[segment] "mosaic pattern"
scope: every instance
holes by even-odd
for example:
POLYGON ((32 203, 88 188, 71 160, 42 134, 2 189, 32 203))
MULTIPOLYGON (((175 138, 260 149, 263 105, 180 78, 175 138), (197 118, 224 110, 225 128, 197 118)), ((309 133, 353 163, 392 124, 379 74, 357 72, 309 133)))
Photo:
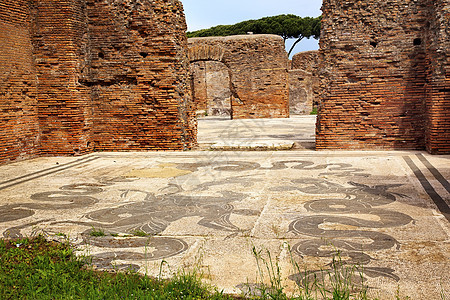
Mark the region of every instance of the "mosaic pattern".
MULTIPOLYGON (((93 254, 93 263, 104 269, 141 268, 143 262, 160 260, 185 254, 192 245, 183 235, 167 235, 167 229, 183 220, 192 220, 198 228, 218 233, 225 239, 247 235, 251 237, 250 229, 236 222, 236 217, 247 219, 254 223, 263 215, 263 206, 245 206, 253 195, 270 194, 289 195, 294 207, 307 212, 291 216, 288 225, 282 235, 299 238, 290 249, 299 257, 331 258, 338 250, 343 259, 342 264, 364 265, 364 275, 370 277, 383 277, 395 282, 400 279, 392 266, 370 266, 374 261, 373 254, 379 251, 397 251, 402 244, 383 229, 406 227, 414 220, 410 215, 387 208, 390 204, 409 197, 396 191, 402 188, 403 184, 384 184, 380 182, 368 184, 371 180, 371 172, 348 163, 336 162, 318 163, 312 160, 294 159, 276 159, 263 163, 236 158, 228 161, 201 159, 191 161, 180 158, 167 159, 162 163, 154 162, 147 164, 150 168, 132 169, 124 167, 121 176, 111 177, 106 176, 92 177, 90 181, 65 184, 56 189, 32 193, 25 202, 0 205, 0 224, 16 223, 3 231, 3 237, 20 237, 41 226, 54 233, 56 229, 71 225, 81 229, 77 240, 78 246, 88 245, 98 250, 93 254), (75 211, 83 213, 72 218, 63 218, 57 215, 64 211, 69 212, 75 211), (101 228, 106 235, 94 236, 93 231, 101 228), (269 178, 262 191, 261 184, 265 178, 269 178), (113 202, 109 205, 103 204, 106 198, 113 202), (304 200, 295 203, 296 195, 304 200)), ((294 274, 289 279, 296 281, 304 279, 301 274, 294 274)), ((44 171, 42 176, 32 174, 31 181, 40 179, 48 175, 44 171)), ((69 167, 61 166, 61 172, 67 172, 69 167)), ((7 180, 8 188, 14 180, 7 180)), ((22 179, 18 184, 22 184, 27 179, 22 179)), ((50 175, 55 176, 56 168, 50 175)), ((86 162, 87 167, 93 160, 86 162)))
MULTIPOLYGON (((305 178, 292 180, 290 186, 282 187, 283 190, 298 190, 307 194, 326 194, 330 197, 317 200, 309 201, 303 206, 315 215, 301 216, 292 222, 289 227, 290 231, 298 235, 305 235, 313 238, 307 240, 303 240, 292 247, 293 251, 301 256, 307 255, 317 257, 331 257, 339 251, 341 257, 350 257, 344 263, 352 265, 366 266, 373 260, 367 252, 389 249, 399 247, 400 243, 388 234, 370 230, 376 228, 387 228, 404 226, 412 222, 412 218, 405 214, 385 209, 381 207, 396 201, 396 197, 407 197, 403 195, 388 191, 402 185, 379 185, 371 187, 366 185, 353 182, 348 182, 352 187, 348 188, 338 184, 324 180, 305 178), (343 230, 327 229, 322 228, 326 224, 333 224, 343 230), (364 215, 372 215, 377 217, 377 221, 364 219, 364 215), (344 214, 361 215, 361 218, 348 217, 344 214), (367 242, 357 242, 363 240, 367 242)), ((364 267, 364 274, 372 277, 385 276, 398 280, 397 276, 392 273, 396 270, 388 268, 376 268, 364 267)))

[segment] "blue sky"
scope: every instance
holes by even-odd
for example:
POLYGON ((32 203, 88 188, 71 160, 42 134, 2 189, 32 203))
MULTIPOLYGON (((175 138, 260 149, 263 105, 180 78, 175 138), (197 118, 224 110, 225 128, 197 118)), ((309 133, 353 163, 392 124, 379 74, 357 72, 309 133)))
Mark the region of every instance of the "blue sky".
MULTIPOLYGON (((184 7, 189 31, 207 28, 217 25, 233 24, 242 21, 250 19, 257 19, 268 16, 272 16, 282 14, 295 14, 303 17, 308 16, 315 17, 321 15, 320 8, 323 0, 227 0, 181 0, 184 7)), ((294 52, 313 50, 318 49, 318 41, 314 39, 305 39, 295 48, 294 52)))

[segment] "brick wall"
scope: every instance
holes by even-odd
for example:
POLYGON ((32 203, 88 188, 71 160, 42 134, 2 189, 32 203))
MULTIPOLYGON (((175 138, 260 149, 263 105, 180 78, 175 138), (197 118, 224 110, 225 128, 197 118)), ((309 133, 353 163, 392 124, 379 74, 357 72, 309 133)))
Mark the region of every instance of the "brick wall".
POLYGON ((317 126, 316 145, 317 149, 424 149, 427 144, 431 152, 448 152, 449 137, 448 132, 448 101, 448 76, 444 70, 448 69, 448 50, 435 51, 437 48, 448 49, 448 15, 448 1, 419 0, 415 1, 398 0, 386 1, 350 1, 324 0, 320 58, 320 73, 322 81, 322 94, 317 126))
POLYGON ((206 65, 207 61, 197 61, 192 63, 191 64, 190 69, 191 73, 192 87, 192 95, 194 104, 197 111, 201 111, 205 114, 208 108, 207 103, 208 103, 206 75, 207 66, 206 65))
MULTIPOLYGON (((185 33, 186 26, 180 2, 176 0, 144 2, 128 0, 106 1, 82 0, 1 0, 0 6, 0 163, 41 155, 75 155, 98 150, 135 150, 186 149, 195 144, 196 129, 185 33)), ((449 78, 449 0, 392 0, 388 1, 324 0, 323 7, 324 16, 320 55, 321 101, 317 127, 317 149, 426 149, 432 153, 450 153, 449 78)), ((222 38, 194 39, 190 41, 189 58, 194 62, 211 60, 225 65, 229 70, 233 118, 288 117, 288 62, 281 37, 253 35, 222 38)))
POLYGON ((0 4, 0 164, 12 160, 29 158, 37 155, 37 148, 39 141, 37 111, 36 103, 37 85, 33 61, 30 27, 31 20, 30 15, 30 3, 26 0, 2 0, 0 4))
POLYGON ((231 100, 232 94, 230 86, 230 76, 228 67, 224 63, 217 61, 198 61, 191 64, 191 73, 194 90, 193 95, 197 110, 198 115, 219 116, 231 116, 231 100))
POLYGON ((429 2, 423 0, 405 3, 405 0, 382 1, 349 1, 325 0, 323 4, 323 23, 321 41, 321 75, 323 80, 321 102, 318 118, 316 148, 321 149, 394 149, 398 148, 421 149, 425 147, 424 129, 424 102, 427 71, 426 56, 423 29, 426 25, 429 14, 429 2))
POLYGON ((190 148, 195 141, 196 131, 193 107, 191 107, 191 101, 185 31, 186 25, 180 1, 148 1, 140 2, 129 0, 111 2, 87 0, 88 9, 91 59, 90 73, 86 76, 85 85, 92 88, 94 118, 93 137, 95 150, 134 150, 181 149, 190 148))
POLYGON ((39 82, 38 91, 38 106, 40 133, 40 152, 44 155, 71 155, 87 153, 92 149, 91 141, 92 121, 92 110, 90 106, 90 91, 80 83, 80 74, 82 69, 86 67, 87 27, 87 20, 85 14, 84 0, 37 0, 35 4, 35 18, 33 33, 34 56, 36 64, 37 77, 39 82))
POLYGON ((274 35, 247 35, 241 36, 201 38, 189 38, 189 55, 192 62, 202 60, 216 60, 224 63, 229 69, 231 83, 230 87, 232 95, 232 118, 266 118, 289 117, 288 88, 288 60, 283 41, 281 37, 274 35))
POLYGON ((429 61, 429 69, 426 112, 427 112, 426 141, 427 150, 432 153, 450 153, 450 38, 449 34, 450 30, 450 0, 435 0, 431 15, 430 29, 428 33, 427 53, 429 61))
POLYGON ((317 75, 318 61, 318 51, 307 51, 295 54, 292 58, 291 64, 291 68, 289 71, 289 91, 290 113, 293 114, 308 114, 312 112, 313 107, 317 105, 320 86, 320 81, 317 75))
POLYGON ((186 25, 181 3, 177 0, 144 2, 127 0, 109 1, 79 0, 1 0, 0 5, 0 94, 2 98, 0 105, 0 163, 40 155, 76 155, 98 150, 178 150, 191 148, 196 142, 196 122, 192 103, 187 52, 186 25))
POLYGON ((319 52, 317 51, 303 51, 305 52, 300 52, 294 55, 293 55, 291 63, 291 69, 296 69, 303 70, 312 74, 317 68, 318 64, 318 58, 319 52))

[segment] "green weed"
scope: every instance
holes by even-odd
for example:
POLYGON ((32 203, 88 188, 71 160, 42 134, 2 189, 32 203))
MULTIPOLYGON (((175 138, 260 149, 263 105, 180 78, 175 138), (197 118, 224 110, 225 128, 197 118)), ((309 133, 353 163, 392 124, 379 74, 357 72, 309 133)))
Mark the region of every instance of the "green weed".
POLYGON ((141 237, 145 237, 149 235, 145 232, 141 230, 135 230, 131 233, 135 236, 141 237))
MULTIPOLYGON (((226 295, 202 283, 203 274, 199 273, 198 266, 191 271, 181 270, 170 280, 162 280, 163 267, 167 262, 162 260, 158 278, 154 278, 131 271, 110 273, 97 271, 90 267, 92 260, 88 257, 77 257, 69 242, 46 241, 41 235, 35 238, 27 238, 12 240, 0 240, 0 299, 170 299, 246 299, 242 297, 226 295)), ((257 283, 253 284, 247 283, 252 295, 246 295, 252 299, 301 300, 327 299, 340 300, 368 300, 368 288, 364 280, 364 267, 349 265, 342 261, 338 251, 334 257, 328 269, 311 271, 301 267, 292 254, 289 245, 287 249, 295 275, 290 277, 296 284, 296 289, 291 297, 287 295, 279 262, 268 250, 259 250, 253 247, 252 252, 256 260, 258 273, 257 283)), ((410 299, 400 297, 399 287, 394 299, 410 299)), ((445 300, 445 292, 441 285, 441 298, 445 300)))
POLYGON ((31 239, 7 240, 0 240, 0 299, 170 299, 232 299, 231 297, 210 289, 203 285, 196 274, 180 273, 170 280, 161 280, 141 275, 132 271, 112 273, 95 271, 85 264, 85 259, 76 257, 73 250, 68 243, 59 243, 46 240, 41 236, 31 239))
POLYGON ((293 296, 289 297, 284 293, 285 288, 282 283, 281 270, 278 261, 274 261, 269 251, 258 250, 253 246, 252 253, 256 260, 259 277, 259 281, 256 285, 258 289, 261 299, 278 299, 282 300, 287 299, 310 300, 317 299, 350 300, 350 299, 361 300, 365 300, 369 299, 367 295, 368 286, 364 285, 363 267, 347 265, 342 261, 339 252, 334 255, 329 270, 309 271, 300 267, 293 257, 289 245, 288 249, 290 256, 290 260, 296 274, 296 280, 297 288, 293 296))
POLYGON ((90 233, 91 236, 96 237, 102 237, 107 235, 105 233, 104 230, 100 229, 96 229, 93 227, 90 233))

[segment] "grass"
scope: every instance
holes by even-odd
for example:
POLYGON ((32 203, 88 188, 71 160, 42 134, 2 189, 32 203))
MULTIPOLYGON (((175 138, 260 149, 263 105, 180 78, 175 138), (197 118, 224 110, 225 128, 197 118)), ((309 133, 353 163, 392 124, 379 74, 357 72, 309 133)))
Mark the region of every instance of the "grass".
MULTIPOLYGON (((109 235, 102 229, 97 229, 93 227, 91 231, 90 232, 90 236, 97 237, 103 237, 109 235)), ((143 237, 149 236, 150 235, 141 230, 134 230, 129 234, 122 236, 124 237, 128 237, 132 236, 143 237)), ((115 237, 119 237, 121 235, 118 233, 110 233, 111 236, 115 237)), ((57 236, 61 236, 65 237, 65 235, 57 234, 57 236)))
POLYGON ((42 236, 30 239, 8 240, 0 240, 0 299, 232 299, 232 297, 213 290, 203 285, 198 276, 181 272, 170 280, 160 280, 129 271, 113 273, 96 271, 88 266, 86 259, 76 257, 72 248, 68 244, 46 241, 42 236))
MULTIPOLYGON (((298 300, 330 299, 337 300, 366 300, 368 288, 364 283, 363 269, 358 266, 345 265, 339 255, 334 256, 329 269, 312 272, 301 268, 294 259, 289 247, 290 259, 295 272, 298 276, 295 281, 297 289, 291 297, 286 294, 278 261, 272 257, 269 251, 257 250, 254 246, 252 250, 258 269, 258 278, 252 289, 248 286, 249 294, 241 296, 227 295, 203 284, 199 273, 181 271, 169 280, 149 277, 132 271, 111 273, 94 270, 89 263, 89 258, 76 256, 72 247, 67 243, 62 243, 45 240, 41 235, 37 237, 12 240, 0 240, 0 299, 190 299, 249 299, 298 300)), ((400 298, 399 289, 395 299, 410 299, 400 298)), ((445 300, 445 294, 442 289, 441 299, 445 300)))
POLYGON ((90 235, 94 237, 101 237, 106 236, 106 235, 103 229, 98 229, 92 228, 91 232, 90 230, 90 235))
POLYGON ((147 233, 141 230, 135 230, 131 233, 135 236, 142 237, 150 236, 147 233))
POLYGON ((315 107, 313 107, 312 112, 311 110, 310 115, 317 115, 318 113, 318 109, 315 105, 315 107))
POLYGON ((296 282, 297 288, 293 295, 289 297, 286 294, 281 275, 281 269, 277 261, 273 259, 269 251, 257 250, 254 246, 252 251, 257 264, 259 279, 257 293, 253 293, 253 297, 257 294, 259 299, 300 300, 329 299, 338 300, 368 300, 367 292, 368 288, 364 283, 364 278, 362 272, 363 269, 356 266, 344 265, 338 252, 333 256, 331 265, 329 270, 322 270, 314 272, 310 272, 301 268, 297 262, 293 258, 291 249, 288 247, 290 258, 294 271, 298 276, 296 282), (357 281, 355 284, 355 277, 359 277, 357 281))

